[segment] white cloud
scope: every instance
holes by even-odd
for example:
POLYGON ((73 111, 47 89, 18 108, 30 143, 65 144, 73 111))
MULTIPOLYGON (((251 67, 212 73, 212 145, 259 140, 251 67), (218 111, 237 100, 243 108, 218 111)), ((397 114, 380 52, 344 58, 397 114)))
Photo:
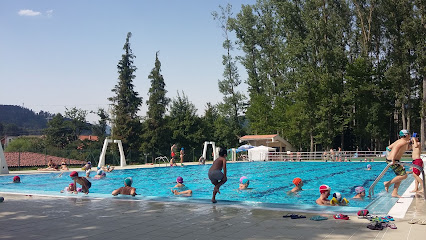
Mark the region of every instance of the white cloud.
POLYGON ((47 18, 48 17, 52 17, 53 13, 53 10, 50 10, 46 11, 47 18))
POLYGON ((18 15, 23 16, 37 16, 42 15, 40 14, 42 13, 38 12, 32 10, 26 9, 24 10, 20 10, 18 13, 18 15))

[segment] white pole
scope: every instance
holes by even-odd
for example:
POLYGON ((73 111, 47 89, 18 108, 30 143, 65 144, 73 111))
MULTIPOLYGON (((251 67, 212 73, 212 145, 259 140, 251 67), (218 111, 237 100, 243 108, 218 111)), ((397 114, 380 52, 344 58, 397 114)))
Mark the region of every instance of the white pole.
POLYGON ((124 153, 122 144, 121 140, 114 140, 114 143, 117 143, 119 148, 120 156, 120 166, 123 167, 127 165, 126 162, 125 156, 124 153))
POLYGON ((203 158, 207 160, 206 156, 207 150, 207 146, 208 142, 206 142, 208 141, 204 142, 203 154, 203 158))
POLYGON ((106 152, 108 145, 108 143, 112 143, 114 141, 111 139, 107 139, 107 137, 104 141, 104 142, 101 154, 100 155, 99 160, 98 167, 103 168, 101 167, 105 165, 105 158, 106 152))
POLYGON ((4 154, 1 144, 0 145, 0 169, 1 167, 0 172, 0 174, 8 174, 9 172, 8 167, 4 154))

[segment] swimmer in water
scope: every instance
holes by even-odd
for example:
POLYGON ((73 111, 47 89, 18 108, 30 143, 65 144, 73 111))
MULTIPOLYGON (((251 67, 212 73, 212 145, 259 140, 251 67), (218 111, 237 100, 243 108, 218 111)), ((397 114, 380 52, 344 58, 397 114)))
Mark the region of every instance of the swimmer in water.
POLYGON ((333 194, 333 198, 330 201, 330 205, 335 206, 347 206, 349 203, 349 201, 345 198, 342 197, 340 193, 337 192, 333 194))
POLYGON ((120 188, 113 191, 112 194, 112 195, 117 196, 118 194, 127 195, 131 195, 134 197, 136 194, 137 196, 136 189, 137 188, 132 187, 132 185, 133 181, 131 177, 127 177, 124 181, 124 187, 120 187, 120 188))
POLYGON ((178 195, 187 196, 187 197, 192 196, 192 190, 189 190, 183 183, 183 178, 179 176, 176 180, 177 183, 171 191, 174 195, 178 195))
POLYGON ((81 188, 76 188, 75 184, 74 183, 70 183, 67 187, 63 188, 65 189, 60 191, 62 193, 66 192, 64 193, 74 193, 81 192, 81 188))
POLYGON ((304 190, 302 189, 303 183, 303 182, 301 178, 296 177, 296 178, 293 179, 293 184, 295 184, 295 187, 291 190, 286 193, 288 194, 296 194, 298 192, 304 190))
MULTIPOLYGON (((74 180, 74 185, 77 186, 77 183, 81 185, 82 186, 81 191, 82 192, 86 194, 90 193, 89 192, 89 188, 91 187, 91 182, 89 181, 84 177, 80 177, 78 176, 78 172, 74 171, 70 174, 71 179, 74 180)), ((77 193, 77 191, 74 191, 74 193, 77 193)))
POLYGON ((357 199, 364 199, 365 195, 365 188, 361 186, 359 186, 355 188, 356 195, 352 198, 357 199))
POLYGON ((14 176, 13 179, 13 183, 20 183, 20 177, 18 176, 14 176))
POLYGON ((328 200, 328 198, 330 195, 331 188, 327 185, 321 185, 319 189, 321 195, 320 196, 316 201, 317 204, 320 205, 330 205, 330 200, 328 200))
POLYGON ((249 184, 249 179, 245 176, 244 176, 240 178, 239 190, 244 190, 248 188, 249 184))
POLYGON ((366 170, 370 171, 372 167, 371 164, 368 164, 366 170))
POLYGON ((97 172, 97 175, 94 176, 93 179, 101 179, 105 177, 106 175, 100 168, 97 172))

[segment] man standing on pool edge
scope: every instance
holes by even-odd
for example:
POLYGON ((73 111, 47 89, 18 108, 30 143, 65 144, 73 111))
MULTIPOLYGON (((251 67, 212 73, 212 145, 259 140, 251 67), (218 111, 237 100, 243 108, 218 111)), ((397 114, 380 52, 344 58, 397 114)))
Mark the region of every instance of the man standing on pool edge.
POLYGON ((398 194, 398 189, 401 183, 401 181, 407 178, 407 174, 405 168, 399 162, 402 156, 406 151, 410 149, 411 135, 408 131, 404 129, 399 132, 400 139, 399 139, 386 148, 391 150, 385 162, 393 164, 390 167, 394 172, 396 176, 390 181, 384 182, 384 186, 387 193, 390 186, 394 183, 394 188, 392 193, 392 197, 400 197, 398 194))
POLYGON ((226 162, 227 150, 225 149, 220 149, 219 154, 219 158, 216 159, 213 163, 210 169, 209 168, 208 176, 211 181, 213 185, 215 185, 213 192, 212 200, 212 204, 217 202, 215 198, 217 193, 221 194, 220 193, 219 189, 227 180, 227 175, 226 162), (223 168, 223 172, 222 174, 222 170, 223 168))

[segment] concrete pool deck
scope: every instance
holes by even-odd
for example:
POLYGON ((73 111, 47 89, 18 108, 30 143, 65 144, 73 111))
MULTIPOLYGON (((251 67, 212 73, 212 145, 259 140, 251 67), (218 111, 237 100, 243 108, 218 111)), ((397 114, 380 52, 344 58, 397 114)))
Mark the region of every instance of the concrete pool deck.
MULTIPOLYGON (((421 219, 426 220, 426 201, 420 197, 413 198, 406 214, 402 219, 396 219, 395 223, 398 229, 385 228, 381 232, 365 228, 370 221, 351 215, 349 221, 341 220, 335 220, 331 214, 319 214, 330 218, 324 221, 316 221, 308 220, 314 213, 298 213, 308 217, 303 219, 296 219, 282 218, 290 211, 284 211, 280 209, 261 209, 227 205, 220 203, 220 195, 217 204, 200 204, 176 202, 137 201, 118 199, 101 199, 78 197, 49 197, 6 194, 0 194, 6 200, 0 204, 0 239, 81 239, 85 238, 96 239, 207 239, 357 239, 423 239, 426 231, 426 225, 408 224, 411 219, 421 219)), ((27 173, 40 173, 40 171, 16 171, 9 174, 13 175, 27 173)), ((131 168, 142 167, 132 165, 125 168, 131 168)))
POLYGON ((385 228, 381 231, 371 230, 366 227, 369 221, 364 219, 359 219, 355 216, 350 216, 350 220, 336 220, 329 214, 320 214, 330 219, 323 221, 313 221, 308 219, 314 214, 298 213, 308 216, 303 219, 282 218, 288 211, 246 208, 217 204, 195 204, 146 201, 139 201, 108 199, 95 199, 66 197, 62 198, 1 194, 6 200, 0 204, 0 239, 114 239, 215 239, 363 239, 423 239, 426 231, 426 225, 407 224, 412 218, 421 219, 426 219, 426 204, 424 200, 419 198, 414 199, 404 219, 397 219, 395 223, 398 229, 385 228))

